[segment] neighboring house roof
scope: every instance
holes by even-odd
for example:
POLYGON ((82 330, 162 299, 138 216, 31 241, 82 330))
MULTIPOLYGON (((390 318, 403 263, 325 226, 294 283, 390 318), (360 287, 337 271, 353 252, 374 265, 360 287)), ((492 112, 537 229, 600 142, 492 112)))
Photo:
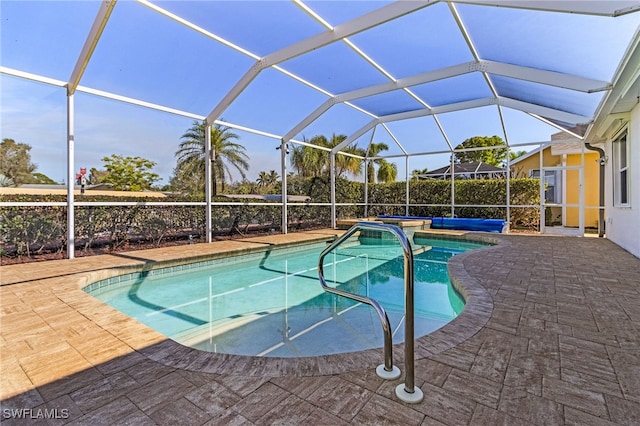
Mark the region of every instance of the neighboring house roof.
MULTIPOLYGON (((480 162, 473 162, 471 163, 456 163, 454 166, 454 176, 461 178, 469 178, 485 177, 488 175, 497 175, 505 173, 505 169, 497 167, 480 162)), ((451 165, 448 165, 435 170, 430 171, 427 173, 418 175, 419 178, 428 179, 444 179, 451 176, 451 165)))

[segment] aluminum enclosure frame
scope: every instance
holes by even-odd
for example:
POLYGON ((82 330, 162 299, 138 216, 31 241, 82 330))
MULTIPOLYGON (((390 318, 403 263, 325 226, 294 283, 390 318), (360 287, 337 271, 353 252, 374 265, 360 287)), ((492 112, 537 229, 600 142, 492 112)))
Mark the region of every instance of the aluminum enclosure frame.
MULTIPOLYGON (((603 92, 607 94, 602 102, 611 102, 608 94, 615 93, 614 82, 604 81, 485 59, 480 56, 456 8, 457 4, 493 6, 542 11, 616 17, 640 11, 640 2, 635 2, 631 6, 617 9, 601 2, 562 2, 458 0, 446 2, 437 0, 405 1, 394 2, 332 28, 300 0, 295 0, 296 4, 324 25, 327 30, 261 57, 201 28, 185 19, 179 17, 146 0, 135 1, 167 17, 250 57, 255 61, 230 91, 216 104, 208 115, 204 116, 115 94, 79 86, 86 68, 116 5, 117 0, 105 0, 101 4, 69 79, 65 82, 0 66, 0 73, 67 88, 67 257, 74 258, 75 235, 73 183, 75 179, 74 166, 75 103, 74 94, 78 91, 91 94, 204 121, 206 126, 206 193, 207 241, 211 242, 211 162, 213 158, 209 130, 213 124, 221 124, 280 140, 282 183, 282 232, 287 233, 287 195, 286 191, 288 143, 306 144, 292 139, 334 106, 344 104, 370 116, 371 120, 330 151, 331 171, 331 196, 332 226, 336 224, 335 174, 335 155, 345 155, 341 151, 367 133, 381 127, 395 141, 408 165, 409 157, 419 154, 407 152, 385 123, 430 116, 434 119, 451 154, 453 169, 455 149, 438 120, 440 114, 495 105, 506 138, 507 153, 516 146, 507 135, 502 108, 508 108, 521 111, 562 131, 571 130, 555 123, 591 123, 593 118, 500 95, 493 85, 491 75, 498 75, 584 93, 603 92), (455 19, 473 57, 473 61, 397 79, 388 71, 368 57, 349 37, 387 22, 439 3, 446 3, 455 19), (268 68, 273 68, 327 96, 326 100, 283 135, 276 135, 218 120, 221 115, 261 72, 268 68), (337 42, 344 42, 367 62, 387 77, 388 82, 337 94, 333 94, 279 67, 281 63, 316 49, 337 42), (493 96, 484 98, 432 107, 410 90, 413 86, 474 72, 481 73, 493 96), (356 100, 397 90, 404 91, 424 107, 420 109, 379 116, 351 103, 356 100)), ((507 199, 505 205, 509 219, 509 179, 507 179, 507 199)), ((406 175, 406 210, 408 214, 408 171, 406 175)), ((452 178, 452 215, 455 211, 454 187, 452 178)), ((362 160, 393 157, 367 157, 362 160)))

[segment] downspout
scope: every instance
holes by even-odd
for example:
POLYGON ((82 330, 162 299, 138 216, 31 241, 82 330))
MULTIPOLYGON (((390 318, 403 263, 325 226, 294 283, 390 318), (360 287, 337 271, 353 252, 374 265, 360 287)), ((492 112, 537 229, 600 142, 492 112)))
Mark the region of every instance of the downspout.
POLYGON ((605 204, 605 196, 604 192, 605 188, 605 168, 606 160, 605 151, 601 148, 592 146, 589 142, 585 142, 585 147, 590 150, 598 152, 600 156, 598 160, 599 166, 599 223, 598 227, 600 239, 604 236, 605 230, 604 208, 605 204))

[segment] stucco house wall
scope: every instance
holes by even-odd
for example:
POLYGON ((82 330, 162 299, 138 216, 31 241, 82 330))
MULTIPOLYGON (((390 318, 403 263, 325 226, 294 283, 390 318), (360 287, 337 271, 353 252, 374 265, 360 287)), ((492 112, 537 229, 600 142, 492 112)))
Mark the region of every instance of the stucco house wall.
MULTIPOLYGON (((626 126, 628 130, 629 184, 629 207, 619 207, 614 205, 614 185, 612 139, 608 140, 605 146, 605 152, 609 159, 606 167, 605 206, 606 237, 636 256, 640 258, 640 104, 636 104, 630 113, 629 120, 626 126)), ((615 137, 619 132, 611 136, 615 137)))

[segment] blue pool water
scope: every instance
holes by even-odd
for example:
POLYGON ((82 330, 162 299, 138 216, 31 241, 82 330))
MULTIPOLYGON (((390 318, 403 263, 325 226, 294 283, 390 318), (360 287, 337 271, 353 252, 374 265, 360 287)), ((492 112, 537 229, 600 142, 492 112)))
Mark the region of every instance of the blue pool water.
MULTIPOLYGON (((205 351, 233 354, 282 357, 302 357, 364 350, 383 346, 383 337, 379 319, 371 307, 323 291, 318 280, 317 264, 320 252, 327 246, 323 243, 302 248, 274 250, 258 254, 237 256, 181 271, 163 270, 138 274, 130 279, 96 283, 85 289, 88 293, 178 342, 205 351)), ((390 240, 360 238, 349 242, 326 256, 324 271, 327 282, 346 290, 369 296, 379 301, 387 311, 394 334, 393 343, 403 342, 404 283, 402 251, 398 243, 390 240)), ((462 298, 452 287, 447 276, 446 262, 453 255, 482 245, 463 241, 416 239, 414 243, 415 299, 415 337, 425 335, 445 325, 460 313, 464 305, 462 298)))

